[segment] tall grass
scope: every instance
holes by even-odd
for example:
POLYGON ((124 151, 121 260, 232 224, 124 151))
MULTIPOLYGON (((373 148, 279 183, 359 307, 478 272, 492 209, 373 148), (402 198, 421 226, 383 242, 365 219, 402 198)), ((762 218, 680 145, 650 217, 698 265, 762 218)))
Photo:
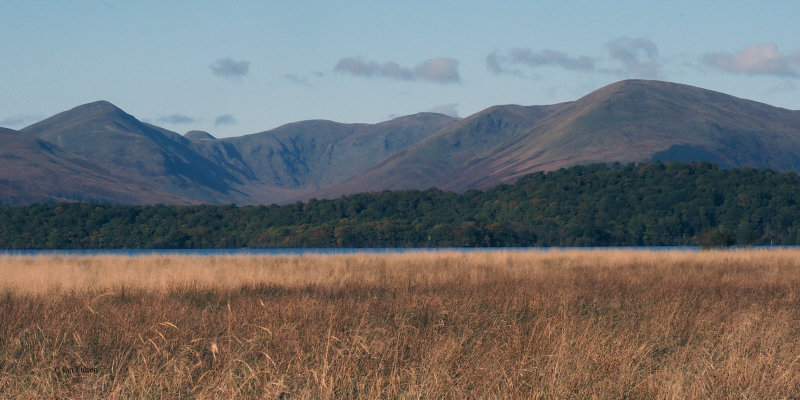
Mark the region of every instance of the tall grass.
POLYGON ((406 398, 786 398, 800 397, 800 252, 789 250, 682 252, 612 251, 432 253, 279 257, 0 257, 0 395, 11 398, 406 398))

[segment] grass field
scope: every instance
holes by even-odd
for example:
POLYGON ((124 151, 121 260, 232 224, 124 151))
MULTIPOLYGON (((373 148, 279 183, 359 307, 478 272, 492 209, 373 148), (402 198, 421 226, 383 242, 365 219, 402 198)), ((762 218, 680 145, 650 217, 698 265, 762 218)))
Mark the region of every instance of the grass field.
POLYGON ((800 250, 766 250, 662 252, 608 250, 601 251, 505 252, 265 257, 0 257, 0 398, 453 398, 664 398, 800 398, 800 250))

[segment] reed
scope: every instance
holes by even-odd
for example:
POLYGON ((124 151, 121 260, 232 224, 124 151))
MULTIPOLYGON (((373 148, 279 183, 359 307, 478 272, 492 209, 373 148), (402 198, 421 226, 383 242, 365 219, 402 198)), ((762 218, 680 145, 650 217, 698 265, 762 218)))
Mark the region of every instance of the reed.
POLYGON ((1 257, 0 268, 0 391, 7 398, 390 398, 797 398, 800 394, 800 254, 797 250, 755 250, 687 252, 587 251, 369 254, 312 256, 1 257))

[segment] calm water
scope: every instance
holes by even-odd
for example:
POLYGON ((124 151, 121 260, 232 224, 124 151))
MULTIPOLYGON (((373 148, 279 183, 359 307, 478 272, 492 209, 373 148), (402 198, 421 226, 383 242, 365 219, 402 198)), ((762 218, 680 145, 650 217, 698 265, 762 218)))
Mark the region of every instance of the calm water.
POLYGON ((415 252, 443 252, 447 251, 466 252, 532 251, 542 252, 550 251, 608 249, 626 249, 660 251, 676 250, 683 251, 698 251, 699 247, 687 246, 655 246, 653 247, 525 247, 476 248, 472 247, 450 248, 291 248, 269 249, 135 249, 68 250, 0 250, 0 255, 23 256, 46 255, 74 256, 109 255, 138 256, 143 255, 190 255, 195 256, 226 255, 314 255, 368 253, 373 254, 381 254, 415 252))
MULTIPOLYGON (((696 246, 643 246, 639 247, 536 247, 456 248, 291 248, 269 249, 128 249, 76 250, 0 250, 0 256, 24 256, 47 255, 71 256, 113 255, 130 256, 153 255, 227 256, 231 255, 313 255, 366 253, 373 254, 383 254, 413 252, 489 252, 512 251, 516 252, 527 251, 545 252, 550 251, 583 250, 603 250, 616 249, 658 251, 688 251, 692 252, 701 250, 696 246)), ((783 248, 800 249, 800 246, 756 246, 754 247, 735 247, 731 249, 774 249, 783 248)))

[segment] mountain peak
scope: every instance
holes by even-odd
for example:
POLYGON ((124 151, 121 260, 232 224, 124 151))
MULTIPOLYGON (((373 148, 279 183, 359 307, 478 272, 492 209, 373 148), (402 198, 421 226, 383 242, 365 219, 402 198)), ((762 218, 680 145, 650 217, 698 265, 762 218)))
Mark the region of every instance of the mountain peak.
POLYGON ((97 115, 106 115, 110 113, 115 114, 122 114, 129 115, 121 109, 112 103, 106 100, 99 100, 92 102, 88 103, 77 106, 65 112, 68 113, 89 113, 97 115))
POLYGON ((78 106, 36 123, 22 129, 22 131, 39 136, 44 132, 56 127, 63 129, 72 126, 77 126, 92 122, 101 122, 115 121, 125 124, 141 124, 137 119, 108 101, 101 100, 78 106))
POLYGON ((618 96, 623 94, 647 92, 682 91, 705 91, 705 90, 688 85, 662 81, 637 79, 629 79, 615 82, 600 88, 588 94, 584 97, 609 97, 618 96))
POLYGON ((685 84, 654 80, 631 79, 616 82, 603 87, 585 96, 577 101, 588 100, 595 101, 613 98, 617 100, 623 99, 655 101, 659 100, 683 103, 699 103, 738 102, 757 103, 751 100, 745 100, 726 94, 685 84))
POLYGON ((207 132, 203 131, 196 130, 192 130, 185 133, 183 137, 191 141, 206 140, 218 140, 214 136, 207 132))
POLYGON ((120 109, 112 103, 106 100, 101 99, 96 101, 91 102, 78 106, 79 107, 103 107, 107 108, 120 109))

